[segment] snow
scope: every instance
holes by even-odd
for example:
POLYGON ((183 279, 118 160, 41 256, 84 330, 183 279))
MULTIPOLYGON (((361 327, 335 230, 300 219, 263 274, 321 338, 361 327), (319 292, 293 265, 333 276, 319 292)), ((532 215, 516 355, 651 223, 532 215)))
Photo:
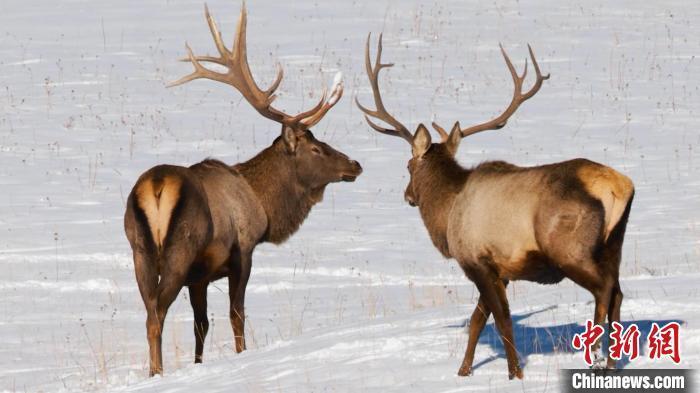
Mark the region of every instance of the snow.
POLYGON ((333 86, 331 89, 331 96, 328 101, 328 105, 335 105, 338 101, 341 96, 343 88, 343 75, 340 71, 335 74, 333 82, 333 86))
MULTIPOLYGON (((264 245, 257 249, 246 301, 248 352, 235 354, 228 316, 227 284, 223 281, 210 285, 208 313, 211 323, 202 365, 193 365, 192 313, 184 290, 169 311, 164 334, 165 376, 148 379, 145 313, 136 285, 122 220, 126 196, 141 172, 158 163, 189 165, 210 156, 232 163, 247 159, 273 141, 280 126, 261 117, 231 87, 204 80, 165 90, 165 85, 192 71, 190 65, 176 61, 185 55, 185 40, 200 54, 215 52, 199 1, 178 2, 6 0, 0 3, 0 279, 0 391, 441 391, 558 391, 558 369, 583 366, 582 354, 570 352, 570 339, 593 314, 592 296, 568 281, 551 287, 516 281, 508 289, 518 350, 525 366, 525 381, 508 381, 503 347, 490 320, 477 346, 474 377, 456 376, 467 343, 465 323, 478 294, 454 261, 444 261, 430 242, 417 211, 403 201, 410 151, 404 141, 371 131, 351 99, 372 100, 363 62, 367 32, 384 33, 384 61, 397 64, 381 74, 382 93, 388 110, 410 128, 434 118, 442 124, 482 122, 502 110, 511 96, 512 82, 497 46, 501 41, 517 68, 522 69, 530 42, 543 72, 552 74, 537 95, 522 106, 504 129, 472 136, 462 144, 458 159, 467 166, 489 159, 503 159, 524 166, 584 157, 610 165, 634 179, 636 192, 622 260, 623 322, 638 324, 645 335, 652 321, 682 321, 682 368, 697 368, 700 358, 700 271, 700 161, 698 1, 601 1, 478 2, 413 0, 248 2, 248 46, 251 68, 259 85, 270 85, 279 60, 285 71, 276 105, 291 113, 310 107, 331 78, 342 70, 348 92, 314 129, 315 135, 362 163, 365 172, 353 183, 333 184, 297 234, 282 246, 264 245)), ((227 43, 231 42, 240 6, 238 1, 209 1, 227 43)), ((625 365, 632 368, 672 366, 642 358, 625 365)))

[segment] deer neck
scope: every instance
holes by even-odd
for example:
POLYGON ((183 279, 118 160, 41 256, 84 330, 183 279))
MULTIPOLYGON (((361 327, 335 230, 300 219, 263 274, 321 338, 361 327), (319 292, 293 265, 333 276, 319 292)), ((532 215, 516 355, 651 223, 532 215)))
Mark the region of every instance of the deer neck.
POLYGON ((283 242, 298 230, 313 206, 322 200, 325 186, 314 189, 303 186, 298 180, 297 174, 283 144, 276 142, 248 161, 236 165, 235 168, 242 174, 253 190, 266 212, 268 224, 267 230, 263 240, 278 244, 283 242))
POLYGON ((470 171, 461 167, 452 157, 438 157, 439 159, 431 160, 414 175, 414 189, 420 197, 419 208, 422 218, 433 243, 445 258, 451 258, 447 238, 447 226, 450 213, 455 200, 467 181, 470 171))

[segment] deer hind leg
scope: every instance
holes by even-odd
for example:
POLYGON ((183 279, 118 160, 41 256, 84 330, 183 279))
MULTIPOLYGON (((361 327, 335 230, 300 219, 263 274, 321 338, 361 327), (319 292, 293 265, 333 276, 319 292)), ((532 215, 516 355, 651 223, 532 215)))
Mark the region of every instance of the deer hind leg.
POLYGON ((140 293, 147 312, 146 328, 149 347, 150 376, 162 372, 162 366, 161 343, 159 334, 157 334, 159 327, 157 316, 158 290, 158 282, 157 261, 146 252, 134 249, 133 255, 136 278, 140 293))
MULTIPOLYGON (((608 279, 604 284, 596 289, 593 293, 595 301, 594 324, 602 326, 604 323, 608 314, 612 300, 613 290, 613 284, 608 283, 608 279)), ((601 349, 602 345, 602 336, 596 342, 592 348, 594 354, 594 358, 592 368, 597 369, 605 368, 604 361, 605 363, 605 358, 603 357, 601 349)))
MULTIPOLYGON (((611 300, 608 312, 609 330, 609 335, 612 331, 612 322, 620 322, 620 313, 621 305, 623 298, 623 294, 620 288, 619 282, 616 280, 612 293, 611 300)), ((607 367, 612 369, 616 368, 616 360, 609 355, 607 361, 607 367)))
POLYGON ((203 358, 203 351, 205 339, 209 328, 209 322, 207 316, 207 292, 208 282, 198 284, 189 286, 190 301, 194 314, 194 332, 196 345, 194 363, 201 363, 203 358))
POLYGON ((149 343, 151 350, 151 360, 150 375, 161 374, 163 370, 162 355, 162 334, 166 315, 169 308, 172 303, 176 298, 179 292, 184 285, 186 279, 186 275, 192 260, 192 256, 184 250, 177 250, 180 252, 175 252, 172 250, 167 250, 165 259, 161 262, 163 265, 160 276, 160 281, 157 287, 157 295, 155 303, 152 303, 148 310, 147 326, 149 343))
MULTIPOLYGON (((618 279, 622 248, 627 221, 629 216, 633 197, 630 197, 625 210, 621 218, 610 234, 604 249, 602 261, 606 269, 613 276, 614 280, 608 313, 609 331, 609 335, 612 331, 612 322, 620 322, 620 312, 623 296, 618 279)), ((607 364, 607 368, 616 368, 616 360, 608 356, 607 364)))
MULTIPOLYGON (((553 210, 544 212, 555 218, 540 230, 538 237, 544 253, 564 274, 568 278, 591 293, 595 301, 593 320, 596 325, 603 326, 610 309, 616 279, 617 268, 611 268, 607 260, 611 255, 609 247, 604 242, 605 223, 603 206, 597 201, 582 197, 581 201, 574 203, 564 212, 568 214, 557 213, 553 210)), ((601 336, 592 347, 594 358, 592 368, 605 368, 605 359, 602 355, 602 345, 603 337, 601 336)))
POLYGON ((245 310, 244 306, 245 300, 245 293, 250 274, 252 259, 252 251, 237 251, 232 253, 231 269, 231 273, 229 277, 230 319, 234 336, 236 352, 239 353, 246 349, 245 336, 245 310))
MULTIPOLYGON (((619 267, 621 256, 621 241, 618 242, 615 236, 615 231, 612 236, 603 252, 602 261, 602 266, 611 278, 607 280, 612 282, 610 297, 607 313, 608 321, 608 336, 610 340, 610 335, 613 331, 612 322, 620 322, 620 312, 623 296, 618 279, 619 275, 619 267)), ((607 368, 616 368, 616 361, 608 353, 607 368)))
MULTIPOLYGON (((596 325, 602 326, 611 311, 611 305, 614 301, 613 297, 613 293, 616 282, 615 278, 603 269, 591 258, 585 258, 574 262, 560 265, 565 274, 576 283, 589 291, 594 296, 595 304, 594 316, 593 320, 596 325)), ((602 337, 596 341, 592 348, 594 356, 592 368, 604 368, 605 359, 602 355, 601 347, 602 345, 602 337)), ((621 291, 620 293, 620 303, 621 301, 621 291)))
POLYGON ((493 314, 496 326, 500 334, 505 349, 509 373, 509 379, 517 378, 522 379, 523 373, 519 363, 512 327, 512 321, 509 308, 509 304, 506 297, 506 283, 497 277, 495 273, 487 267, 493 262, 482 258, 479 265, 469 270, 468 275, 475 283, 480 292, 480 296, 493 314))

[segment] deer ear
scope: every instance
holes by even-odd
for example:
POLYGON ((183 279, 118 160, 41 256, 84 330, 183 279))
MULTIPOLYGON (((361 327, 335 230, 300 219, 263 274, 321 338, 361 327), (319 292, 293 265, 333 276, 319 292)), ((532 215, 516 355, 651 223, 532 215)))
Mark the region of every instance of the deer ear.
POLYGON ((432 142, 430 134, 427 128, 421 123, 418 127, 414 135, 412 145, 412 153, 414 158, 416 157, 420 158, 425 154, 430 147, 432 142))
POLYGON ((446 142, 446 148, 453 157, 455 155, 459 147, 461 140, 462 140, 461 129, 459 122, 457 121, 453 127, 450 133, 446 142))
POLYGON ((295 130, 287 126, 283 126, 282 133, 282 137, 286 147, 290 153, 295 153, 297 146, 298 142, 298 138, 295 130))

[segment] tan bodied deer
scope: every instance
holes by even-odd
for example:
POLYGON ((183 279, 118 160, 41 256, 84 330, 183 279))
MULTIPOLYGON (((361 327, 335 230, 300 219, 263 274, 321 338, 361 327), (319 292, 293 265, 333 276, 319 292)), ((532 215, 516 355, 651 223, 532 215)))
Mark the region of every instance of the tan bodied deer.
POLYGON ((231 166, 215 160, 206 160, 190 167, 160 165, 150 169, 139 178, 128 199, 125 217, 125 231, 132 248, 137 281, 147 312, 147 333, 150 350, 150 374, 162 373, 161 337, 167 310, 183 286, 188 286, 191 304, 194 312, 195 363, 201 362, 204 342, 208 330, 207 307, 207 286, 212 280, 228 277, 230 304, 230 318, 234 334, 236 352, 246 349, 244 331, 245 320, 244 299, 251 268, 253 249, 261 242, 282 243, 299 228, 313 206, 322 200, 325 188, 329 183, 354 180, 363 171, 359 164, 314 137, 310 130, 341 97, 344 88, 338 79, 329 98, 325 93, 318 104, 307 111, 291 116, 271 106, 275 97, 274 93, 282 78, 281 67, 269 90, 261 90, 254 80, 247 62, 246 47, 246 9, 242 7, 233 49, 226 48, 214 20, 205 6, 206 18, 220 57, 194 56, 188 45, 188 59, 195 68, 194 72, 171 84, 175 86, 201 78, 232 85, 261 115, 282 124, 281 135, 267 148, 248 161, 231 166), (225 74, 204 68, 201 62, 215 63, 226 68, 225 74))
MULTIPOLYGON (((410 180, 405 192, 405 200, 413 206, 417 206, 433 243, 445 257, 456 259, 466 274, 477 286, 480 296, 469 325, 469 338, 464 360, 457 374, 464 376, 471 374, 476 343, 488 317, 492 313, 505 348, 510 378, 523 376, 517 356, 506 290, 507 283, 512 280, 527 280, 547 284, 556 283, 567 277, 591 292, 595 300, 594 322, 601 325, 607 316, 608 322, 619 321, 622 296, 618 280, 619 266, 624 235, 634 193, 633 185, 630 179, 609 167, 583 159, 533 167, 519 167, 502 161, 486 162, 469 169, 461 167, 454 158, 462 138, 483 131, 501 129, 522 103, 536 94, 548 76, 542 75, 531 48, 528 47, 536 75, 536 83, 524 94, 522 88, 527 72, 527 65, 522 75, 518 75, 502 47, 502 53, 515 85, 512 101, 502 114, 490 121, 466 128, 456 123, 449 134, 437 124, 432 124, 443 140, 434 144, 426 127, 420 124, 414 134, 387 112, 380 94, 378 76, 380 69, 394 65, 381 63, 382 42, 380 36, 375 64, 371 64, 368 38, 365 56, 366 66, 377 110, 368 109, 357 102, 369 125, 378 132, 401 137, 412 146, 412 157, 408 164, 410 180), (370 120, 370 116, 389 124, 390 128, 383 127, 370 120)), ((595 366, 603 367, 603 358, 598 354, 595 366)), ((616 362, 609 357, 607 366, 614 367, 616 362)))

